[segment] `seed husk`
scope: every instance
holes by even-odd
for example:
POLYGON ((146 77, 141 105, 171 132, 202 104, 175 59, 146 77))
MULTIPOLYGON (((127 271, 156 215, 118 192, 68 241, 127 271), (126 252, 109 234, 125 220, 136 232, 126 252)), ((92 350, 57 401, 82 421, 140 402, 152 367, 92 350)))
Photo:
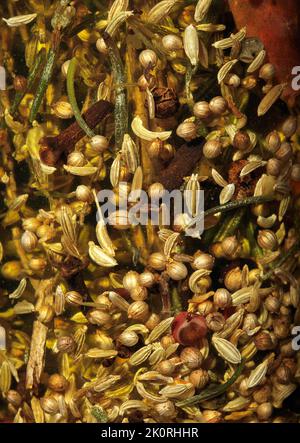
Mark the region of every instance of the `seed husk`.
POLYGON ((35 13, 33 14, 21 15, 13 17, 7 19, 3 18, 1 19, 10 27, 17 27, 25 25, 31 23, 37 16, 37 14, 35 13))
POLYGON ((5 394, 9 391, 11 384, 12 379, 10 367, 8 362, 6 361, 7 360, 3 361, 1 366, 0 369, 0 391, 3 393, 1 394, 5 394))
POLYGON ((117 261, 111 256, 106 253, 103 249, 96 245, 95 244, 94 242, 90 241, 89 244, 89 255, 92 260, 100 266, 107 267, 112 267, 117 265, 117 261))
POLYGON ((286 85, 284 84, 279 84, 275 86, 265 95, 265 96, 260 103, 258 107, 257 113, 259 117, 265 115, 272 106, 278 99, 281 95, 286 85))
POLYGON ((10 299, 17 299, 21 297, 24 292, 26 288, 27 282, 26 278, 22 278, 18 286, 9 296, 10 299))
POLYGON ((73 175, 80 176, 85 177, 83 176, 88 176, 96 173, 97 172, 97 168, 92 166, 73 166, 63 165, 64 169, 69 173, 73 175))
POLYGON ((88 352, 85 355, 86 357, 98 359, 99 358, 111 358, 115 357, 118 353, 118 351, 114 350, 106 350, 94 348, 90 348, 88 352))
POLYGON ((167 140, 171 135, 172 131, 164 131, 160 132, 156 131, 151 131, 145 128, 140 117, 136 116, 133 120, 131 126, 134 133, 139 137, 144 140, 151 141, 153 141, 158 138, 159 139, 163 141, 167 140))

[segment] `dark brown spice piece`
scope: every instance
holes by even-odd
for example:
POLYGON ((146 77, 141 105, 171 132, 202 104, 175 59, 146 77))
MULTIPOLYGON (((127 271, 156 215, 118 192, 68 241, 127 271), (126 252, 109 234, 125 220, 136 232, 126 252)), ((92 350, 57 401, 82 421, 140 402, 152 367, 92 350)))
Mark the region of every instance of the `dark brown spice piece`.
POLYGON ((234 198, 238 200, 248 197, 252 196, 254 192, 256 184, 261 174, 261 167, 243 177, 240 177, 240 174, 243 168, 248 164, 248 160, 241 159, 230 164, 228 172, 228 182, 235 184, 236 188, 235 191, 234 198))
POLYGON ((123 359, 126 359, 130 357, 132 353, 131 353, 130 349, 122 345, 121 346, 117 346, 118 354, 119 357, 123 359))
POLYGON ((197 163, 200 159, 202 155, 202 150, 203 142, 198 140, 197 144, 194 142, 192 146, 185 144, 183 145, 177 150, 173 159, 167 168, 163 169, 159 178, 160 183, 164 186, 166 190, 171 191, 174 189, 178 189, 182 184, 183 178, 190 175, 195 168, 197 163))
MULTIPOLYGON (((76 121, 56 137, 43 137, 40 141, 41 148, 40 155, 42 162, 50 166, 55 166, 60 160, 64 153, 68 154, 72 151, 76 143, 85 136, 85 132, 80 127, 76 121)), ((90 107, 83 115, 83 117, 90 128, 96 127, 113 109, 113 105, 109 102, 104 100, 100 100, 90 107)))
MULTIPOLYGON (((167 118, 173 116, 177 111, 179 107, 179 102, 176 93, 173 89, 165 87, 156 87, 151 90, 155 104, 155 116, 158 118, 167 118)), ((146 99, 145 106, 148 109, 148 102, 146 99)))
POLYGON ((22 76, 19 75, 14 78, 13 83, 14 89, 17 91, 24 91, 26 89, 27 85, 27 79, 23 76, 22 76))

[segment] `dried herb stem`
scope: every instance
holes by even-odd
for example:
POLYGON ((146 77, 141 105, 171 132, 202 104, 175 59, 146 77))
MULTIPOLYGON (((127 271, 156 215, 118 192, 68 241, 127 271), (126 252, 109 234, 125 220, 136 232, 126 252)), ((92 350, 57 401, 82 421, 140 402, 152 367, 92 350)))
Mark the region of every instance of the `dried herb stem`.
POLYGON ((81 129, 91 138, 95 136, 94 132, 91 129, 83 118, 79 109, 76 98, 75 91, 74 82, 75 74, 78 63, 77 59, 74 57, 71 61, 68 69, 67 76, 67 90, 70 104, 71 104, 76 120, 81 129))
POLYGON ((275 262, 270 270, 259 278, 263 281, 269 280, 267 279, 271 278, 275 270, 279 268, 293 255, 298 251, 299 252, 300 241, 297 241, 286 253, 281 256, 279 260, 275 262))
POLYGON ((250 221, 247 226, 246 231, 248 241, 249 241, 251 252, 253 254, 254 258, 261 257, 263 254, 262 249, 259 247, 255 238, 255 229, 254 225, 252 221, 250 221))
POLYGON ((103 15, 98 12, 97 12, 93 14, 87 14, 83 20, 78 24, 71 28, 67 35, 70 38, 75 36, 85 29, 89 28, 97 22, 101 20, 101 19, 105 19, 105 15, 103 15))
POLYGON ((103 37, 106 44, 108 48, 109 57, 114 78, 115 84, 115 95, 116 93, 115 102, 115 145, 116 149, 120 149, 125 134, 128 130, 128 117, 127 96, 127 92, 124 86, 126 83, 126 78, 123 63, 121 58, 120 53, 114 40, 108 33, 104 33, 103 37))
POLYGON ((48 52, 46 64, 43 70, 39 84, 31 107, 29 119, 31 123, 35 120, 41 104, 47 88, 52 76, 54 70, 55 62, 57 54, 57 50, 53 47, 48 52))
POLYGON ((27 86, 25 90, 16 92, 13 103, 10 109, 10 112, 13 116, 17 109, 18 107, 26 93, 26 92, 30 90, 35 82, 43 64, 45 63, 46 50, 43 47, 40 52, 38 54, 33 66, 32 67, 29 73, 29 75, 27 81, 27 86))
POLYGON ((171 303, 172 309, 171 307, 172 314, 176 314, 182 311, 183 310, 181 300, 179 291, 177 287, 173 287, 171 293, 171 303))
POLYGON ((221 226, 219 230, 215 236, 213 241, 215 242, 224 240, 225 238, 230 236, 234 234, 239 226, 244 216, 246 211, 246 207, 242 207, 237 210, 233 216, 231 214, 226 217, 221 226))
POLYGON ((162 272, 158 280, 160 296, 161 296, 162 308, 162 315, 170 315, 171 307, 171 299, 170 294, 169 283, 168 282, 169 278, 166 272, 162 272))
POLYGON ((139 255, 139 250, 134 246, 132 241, 128 233, 126 232, 121 232, 123 242, 126 249, 129 253, 132 258, 132 262, 136 265, 138 261, 139 255))
POLYGON ((194 103, 193 95, 191 91, 191 82, 193 77, 197 71, 198 67, 198 65, 194 66, 191 65, 191 63, 189 63, 186 71, 185 78, 185 87, 187 103, 189 107, 191 110, 192 111, 194 103))
POLYGON ((256 197, 249 197, 242 200, 238 200, 214 207, 207 210, 199 216, 195 218, 187 225, 187 229, 193 226, 197 221, 201 221, 204 218, 210 215, 213 215, 217 213, 225 213, 233 210, 239 208, 251 205, 255 205, 267 202, 273 201, 275 197, 265 196, 260 196, 256 197))
POLYGON ((218 213, 218 212, 223 213, 239 208, 251 205, 255 205, 267 202, 273 201, 275 197, 265 196, 260 196, 256 197, 249 197, 242 200, 238 200, 214 207, 209 209, 204 212, 204 217, 218 213))
MULTIPOLYGON (((134 103, 135 107, 131 111, 142 119, 144 126, 148 126, 148 118, 146 110, 144 104, 144 93, 138 88, 131 88, 128 92, 128 103, 134 103)), ((153 165, 148 153, 149 142, 144 140, 139 140, 141 164, 143 169, 143 180, 144 184, 148 184, 152 182, 153 172, 153 165)), ((126 68, 127 78, 129 83, 133 83, 137 77, 136 71, 139 68, 138 63, 138 59, 137 52, 130 42, 128 42, 127 49, 125 57, 126 61, 126 68)))
POLYGON ((209 387, 200 394, 187 399, 176 403, 176 406, 182 407, 212 399, 221 395, 226 392, 231 385, 236 381, 241 374, 245 365, 245 360, 242 361, 233 375, 226 383, 217 386, 213 386, 209 387))

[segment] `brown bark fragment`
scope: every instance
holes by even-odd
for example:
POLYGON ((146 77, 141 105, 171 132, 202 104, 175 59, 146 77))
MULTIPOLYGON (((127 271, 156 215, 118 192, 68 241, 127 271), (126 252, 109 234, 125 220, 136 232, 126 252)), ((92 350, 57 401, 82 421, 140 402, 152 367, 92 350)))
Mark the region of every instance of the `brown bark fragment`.
POLYGON ((184 177, 188 176, 192 173, 195 168, 197 163, 200 159, 202 155, 202 147, 203 143, 199 143, 199 144, 191 146, 185 145, 181 146, 176 152, 174 157, 170 164, 165 169, 161 171, 161 176, 159 180, 168 191, 172 191, 174 189, 178 189, 182 184, 184 177))
POLYGON ((44 365, 45 351, 46 339, 48 328, 44 324, 37 320, 33 323, 33 330, 31 340, 31 345, 29 358, 27 366, 26 377, 26 388, 31 389, 39 384, 41 376, 43 371, 44 365))

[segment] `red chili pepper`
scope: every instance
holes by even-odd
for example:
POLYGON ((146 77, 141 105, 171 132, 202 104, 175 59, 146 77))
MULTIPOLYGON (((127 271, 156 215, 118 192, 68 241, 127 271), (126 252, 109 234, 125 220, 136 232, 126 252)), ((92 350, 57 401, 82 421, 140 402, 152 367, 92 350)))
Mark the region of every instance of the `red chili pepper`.
POLYGON ((295 66, 300 66, 299 24, 300 14, 300 9, 299 0, 229 0, 229 5, 234 17, 235 23, 239 29, 246 26, 247 30, 247 36, 252 37, 256 36, 262 41, 267 51, 268 61, 273 64, 276 70, 277 81, 281 83, 287 82, 288 86, 283 93, 283 99, 292 107, 295 103, 295 99, 300 91, 293 90, 291 84, 293 76, 292 71, 295 66))

